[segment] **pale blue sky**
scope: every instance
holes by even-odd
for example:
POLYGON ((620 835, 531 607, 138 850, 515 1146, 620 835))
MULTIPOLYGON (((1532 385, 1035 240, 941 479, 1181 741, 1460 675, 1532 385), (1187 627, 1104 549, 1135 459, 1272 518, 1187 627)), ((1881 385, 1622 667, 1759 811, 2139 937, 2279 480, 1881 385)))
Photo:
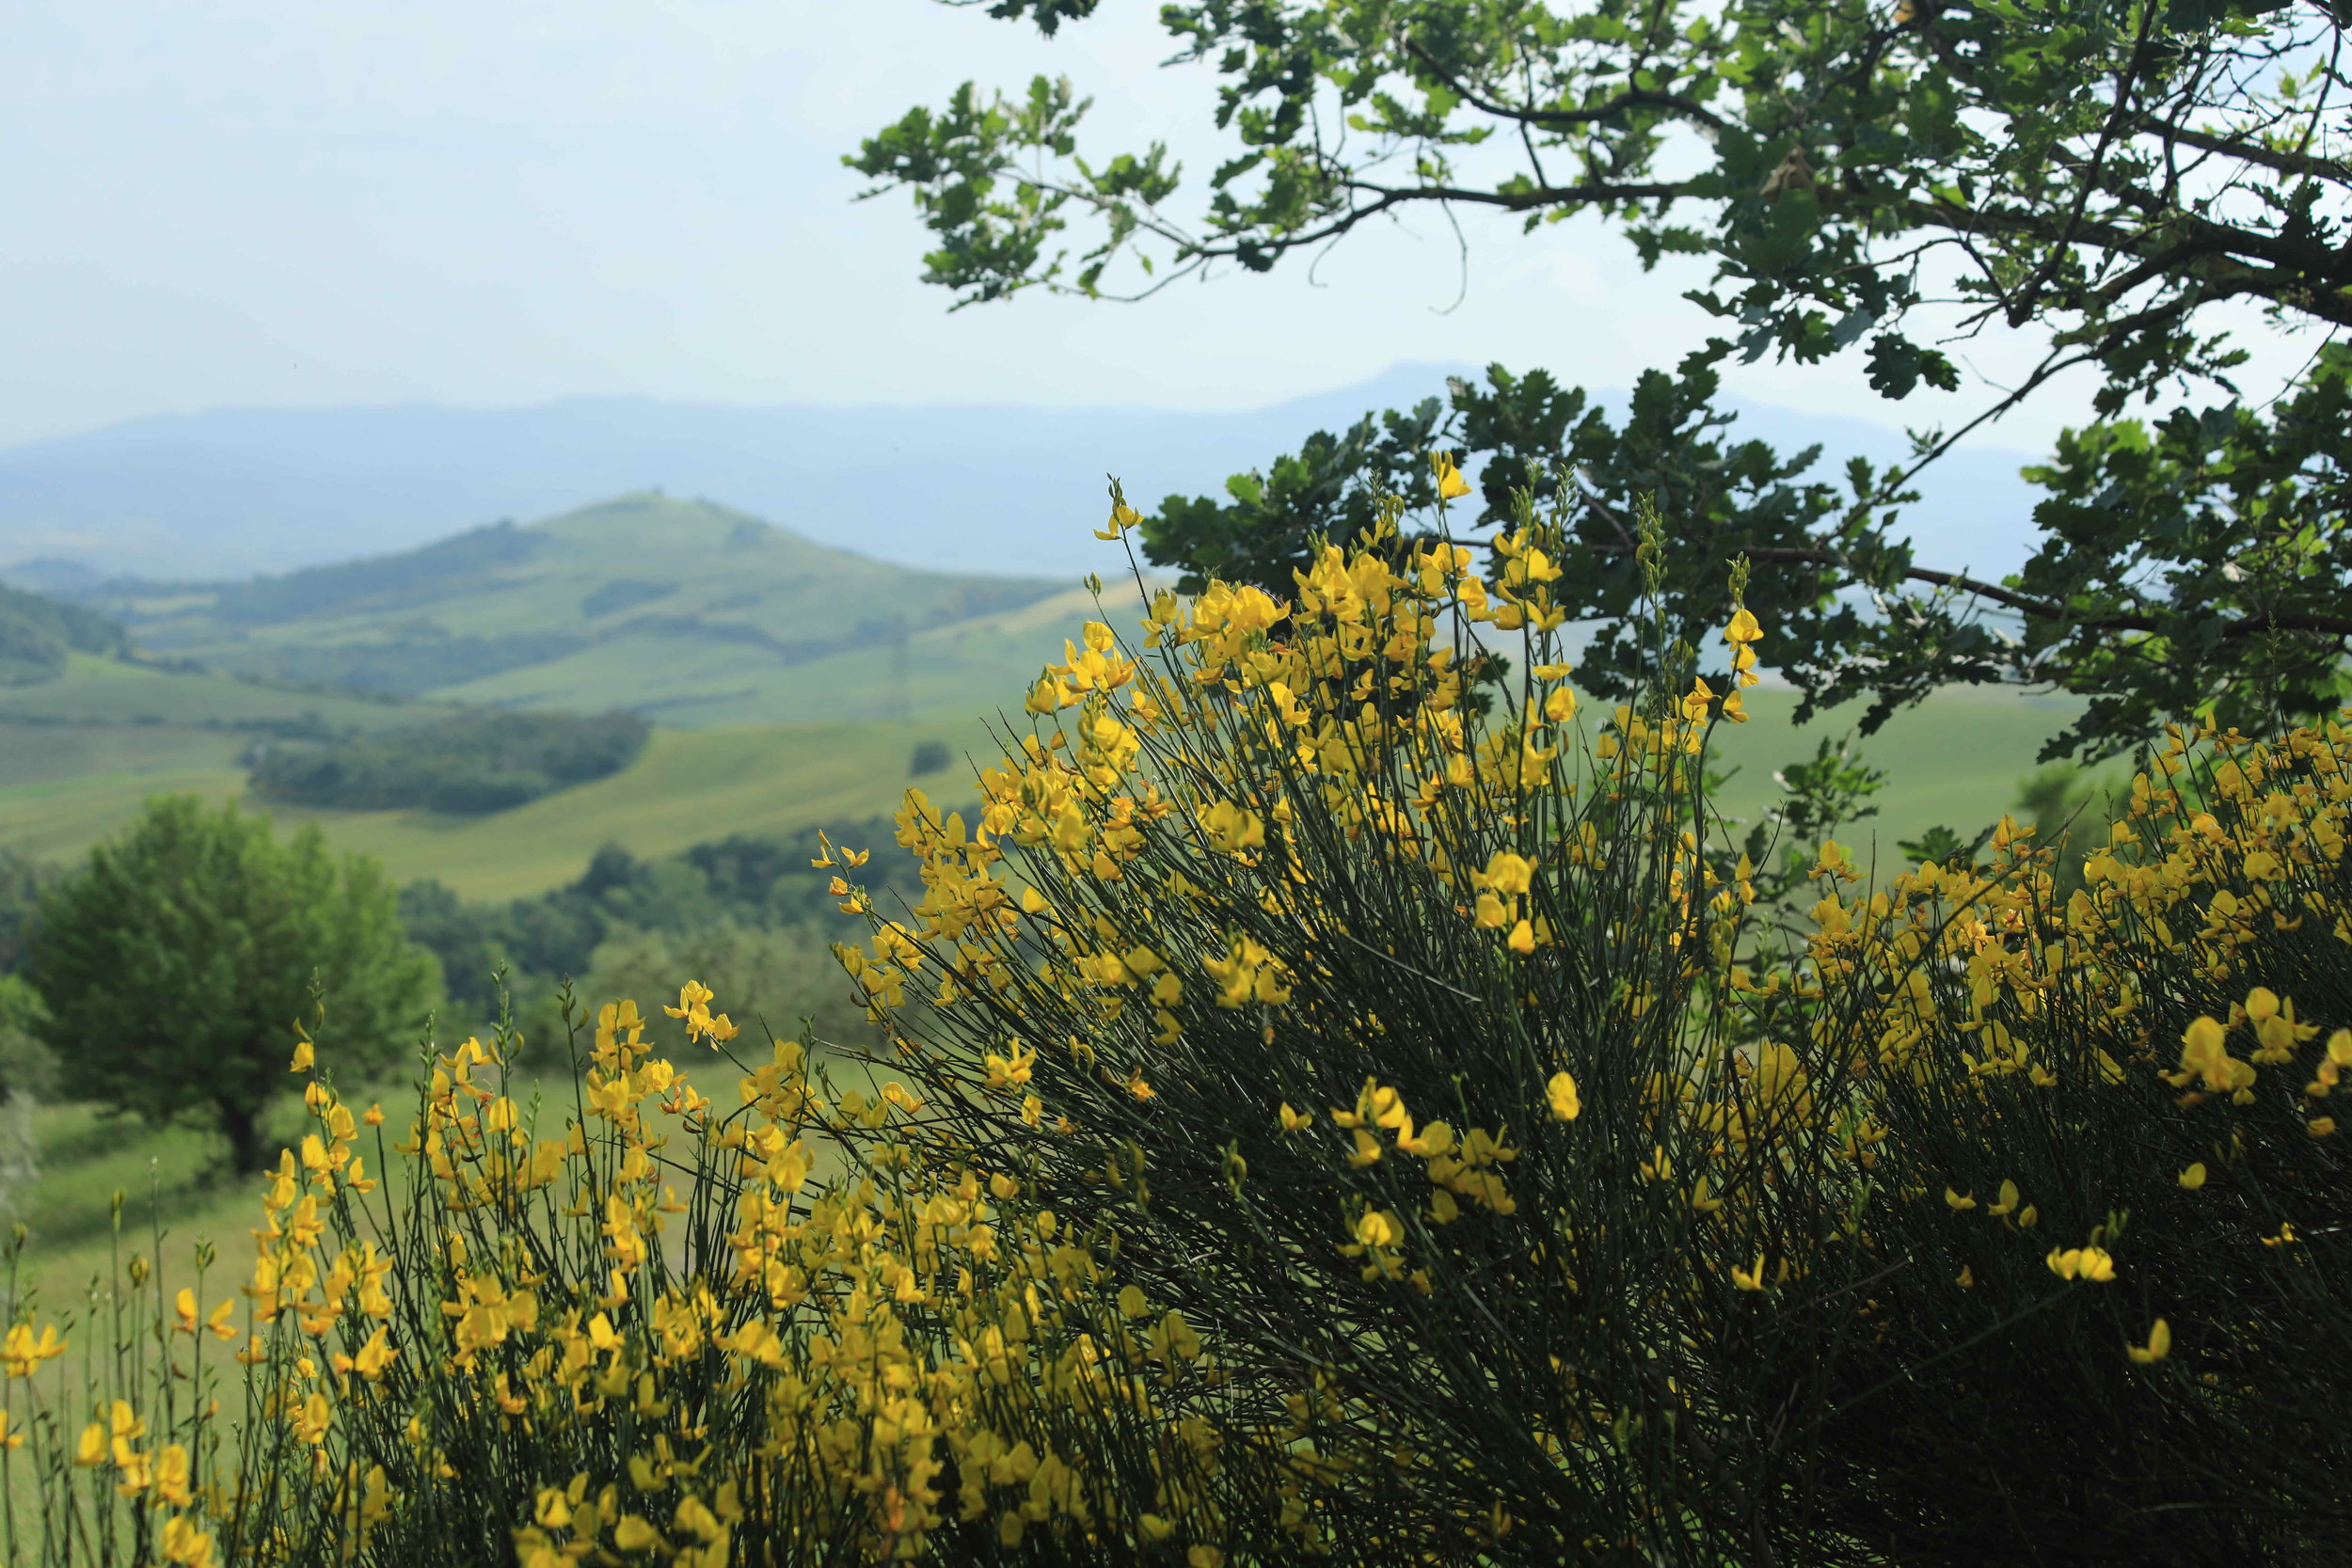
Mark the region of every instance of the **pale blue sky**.
MULTIPOLYGON (((1624 386, 1645 364, 1670 365, 1709 325, 1676 294, 1702 275, 1644 277, 1622 242, 1578 223, 1522 239, 1512 223, 1473 215, 1470 294, 1456 310, 1454 242, 1435 214, 1342 248, 1311 285, 1303 267, 1174 290, 1141 307, 1043 299, 946 314, 947 296, 915 282, 923 237, 902 196, 859 206, 838 155, 914 102, 938 103, 964 77, 1015 87, 1036 70, 1065 71, 1096 95, 1110 141, 1170 135, 1201 168, 1217 154, 1199 135, 1212 83, 1200 71, 1162 71, 1154 3, 1117 0, 1050 45, 1027 29, 918 0, 14 0, 0 73, 0 446, 150 414, 240 404, 296 408, 406 401, 498 407, 592 392, 725 402, 1129 404, 1234 410, 1359 380, 1398 360, 1537 363, 1594 387, 1624 386)), ((1756 366, 1733 379, 1752 398, 1886 421, 1961 414, 1960 399, 1892 408, 1868 394, 1851 361, 1814 372, 1756 366)), ((1998 445, 2036 447, 2069 410, 2057 403, 1994 434, 1998 445)), ((2012 348, 1984 343, 1971 356, 1996 376, 2017 365, 2012 348)))

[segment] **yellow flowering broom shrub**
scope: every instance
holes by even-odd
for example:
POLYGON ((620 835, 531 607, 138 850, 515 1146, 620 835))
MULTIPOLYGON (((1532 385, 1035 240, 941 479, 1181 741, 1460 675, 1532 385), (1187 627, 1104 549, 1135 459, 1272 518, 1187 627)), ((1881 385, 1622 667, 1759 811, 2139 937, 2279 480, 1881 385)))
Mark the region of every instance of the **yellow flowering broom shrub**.
POLYGON ((1742 993, 1761 1032, 1809 1033, 1846 1053, 1868 1110, 1856 1157, 1869 1165, 1870 1200, 1843 1239, 1848 1295, 1790 1292, 1780 1306, 1822 1354, 1780 1397, 1817 1412, 1806 1486, 1832 1530, 1904 1562, 2320 1563, 2352 1552, 2351 1254, 2344 1243, 2352 1190, 2331 1097, 2352 1059, 2352 881, 2344 854, 2352 788, 2352 734, 2334 721, 2268 740, 2174 732, 2152 756, 2072 896, 2053 897, 2052 858, 2002 823, 1990 868, 1955 871, 1923 864, 1873 894, 1839 872, 1815 911, 1804 987, 1742 993))
POLYGON ((1526 514, 1478 574, 1470 550, 1395 531, 1322 551, 1285 602, 1248 587, 1158 598, 1134 638, 1097 625, 1041 678, 971 820, 909 795, 898 835, 924 871, 918 903, 878 909, 858 887, 859 850, 828 850, 841 901, 874 924, 843 970, 894 1050, 874 1074, 828 1071, 813 1042, 753 1040, 694 983, 675 1002, 696 1058, 651 1053, 633 1003, 598 1010, 568 1102, 518 1104, 504 1092, 505 1034, 433 1054, 413 1111, 354 1113, 299 1046, 312 1125, 269 1182, 255 1275, 236 1295, 166 1294, 149 1250, 122 1268, 103 1312, 60 1325, 22 1309, 5 1342, 8 1561, 338 1563, 1187 1563, 2334 1561, 2344 1547, 2343 1197, 2328 1096, 2352 1058, 2344 839, 2352 738, 2332 726, 2271 741, 2186 736, 2154 757, 2083 892, 2060 907, 2032 844, 2006 828, 1983 868, 1922 867, 1874 890, 1834 846, 1820 848, 1820 900, 1785 961, 1706 798, 1706 735, 1738 711, 1769 628, 1732 615, 1711 677, 1665 646, 1650 699, 1582 726, 1562 652, 1551 522, 1526 514), (1471 673, 1507 648, 1515 675, 1478 689, 1471 673))

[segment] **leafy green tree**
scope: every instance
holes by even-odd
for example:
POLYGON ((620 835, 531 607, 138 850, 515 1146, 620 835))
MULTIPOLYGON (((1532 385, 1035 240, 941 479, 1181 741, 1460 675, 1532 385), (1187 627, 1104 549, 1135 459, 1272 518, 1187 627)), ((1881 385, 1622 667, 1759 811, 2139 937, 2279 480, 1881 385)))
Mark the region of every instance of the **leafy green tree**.
POLYGON ((396 1059, 405 1032, 420 1025, 437 988, 433 958, 408 942, 396 915, 393 891, 371 859, 331 860, 314 826, 278 844, 266 818, 241 815, 232 804, 210 812, 193 796, 155 799, 131 829, 92 850, 87 867, 46 899, 25 974, 47 1006, 35 1027, 58 1060, 62 1091, 161 1121, 193 1110, 207 1111, 229 1140, 235 1169, 256 1170, 272 1156, 261 1125, 266 1104, 286 1084, 294 1026, 322 1006, 338 1060, 360 1070, 396 1059))
MULTIPOLYGON (((1639 660, 1633 502, 1656 499, 1678 531, 1665 591, 1683 632, 1721 623, 1729 558, 1756 562, 1748 603, 1772 623, 1776 657, 1813 708, 1868 693, 1866 731, 1942 683, 2029 680, 2088 696, 2089 710, 2050 750, 2114 752, 2186 710, 2249 725, 2325 712, 2344 697, 2352 579, 2352 348, 2331 337, 2352 324, 2352 169, 2344 136, 2347 0, 1180 0, 1160 9, 1175 59, 1219 76, 1216 127, 1232 148, 1203 186, 1187 182, 1165 147, 1082 155, 1083 98, 1043 76, 1016 98, 963 87, 941 111, 916 108, 847 161, 886 188, 907 187, 936 240, 924 275, 971 305, 1034 289, 1133 298, 1227 263, 1258 272, 1408 208, 1498 209, 1534 226, 1592 211, 1624 233, 1646 267, 1672 254, 1712 258, 1713 283, 1688 295, 1722 330, 1678 365, 1645 371, 1620 424, 1540 371, 1505 372, 1308 444, 1211 499, 1170 498, 1142 531, 1152 561, 1287 589, 1312 538, 1352 535, 1384 492, 1432 506, 1431 452, 1459 449, 1478 472, 1477 528, 1510 519, 1526 493, 1564 519, 1568 612, 1603 624, 1582 676, 1606 696, 1630 690, 1639 660), (1870 386, 1889 400, 1963 388, 1960 342, 1997 325, 2038 331, 2043 354, 2028 374, 1915 430, 1908 461, 1813 477, 1819 448, 1788 454, 1728 436, 1714 400, 1723 363, 1861 356, 1870 386), (2022 572, 1994 583, 1916 560, 1900 520, 1925 466, 2076 365, 2096 370, 2095 418, 2032 470, 2042 546, 2022 572), (2265 332, 2322 338, 2280 397, 2249 403, 2231 378, 2247 357, 2213 311, 2253 306, 2265 332), (2170 392, 2180 405, 2152 421, 2124 415, 2170 392)), ((994 0, 990 14, 1055 30, 1093 13, 1097 0, 994 0)))

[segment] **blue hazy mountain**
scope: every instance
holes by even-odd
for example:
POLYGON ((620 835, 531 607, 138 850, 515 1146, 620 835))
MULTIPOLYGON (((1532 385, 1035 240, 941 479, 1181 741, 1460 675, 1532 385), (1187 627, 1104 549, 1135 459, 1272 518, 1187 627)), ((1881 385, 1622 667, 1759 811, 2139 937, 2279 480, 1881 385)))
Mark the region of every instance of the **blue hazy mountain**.
MULTIPOLYGON (((808 539, 895 562, 943 570, 1077 575, 1116 561, 1089 536, 1104 513, 1105 475, 1118 474, 1140 504, 1174 492, 1215 493, 1228 474, 1261 465, 1319 429, 1343 428, 1368 409, 1411 405, 1469 367, 1402 364, 1365 383, 1244 413, 1208 414, 1144 408, 721 406, 625 398, 582 398, 504 411, 409 404, 301 411, 230 409, 141 420, 82 435, 0 450, 0 576, 30 589, 71 594, 110 576, 169 579, 234 578, 401 551, 498 519, 544 516, 612 493, 658 488, 675 497, 708 498, 771 519, 808 539)), ((2016 475, 2025 453, 1971 450, 1933 468, 1911 524, 1925 564, 1999 575, 2027 554, 2033 493, 2016 475)), ((1735 402, 1736 430, 1790 449, 1821 442, 1826 475, 1853 454, 1888 462, 1908 450, 1899 434, 1862 422, 1735 402)))

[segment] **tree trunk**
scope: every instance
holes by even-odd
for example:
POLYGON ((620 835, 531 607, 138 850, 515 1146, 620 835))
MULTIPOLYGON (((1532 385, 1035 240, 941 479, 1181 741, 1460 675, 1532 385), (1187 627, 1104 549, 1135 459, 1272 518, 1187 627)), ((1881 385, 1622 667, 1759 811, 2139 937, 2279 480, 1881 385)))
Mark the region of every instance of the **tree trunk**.
POLYGON ((218 1126, 230 1141, 232 1170, 239 1175, 254 1174, 265 1168, 274 1150, 267 1148, 260 1128, 259 1106, 221 1098, 215 1101, 218 1126))

